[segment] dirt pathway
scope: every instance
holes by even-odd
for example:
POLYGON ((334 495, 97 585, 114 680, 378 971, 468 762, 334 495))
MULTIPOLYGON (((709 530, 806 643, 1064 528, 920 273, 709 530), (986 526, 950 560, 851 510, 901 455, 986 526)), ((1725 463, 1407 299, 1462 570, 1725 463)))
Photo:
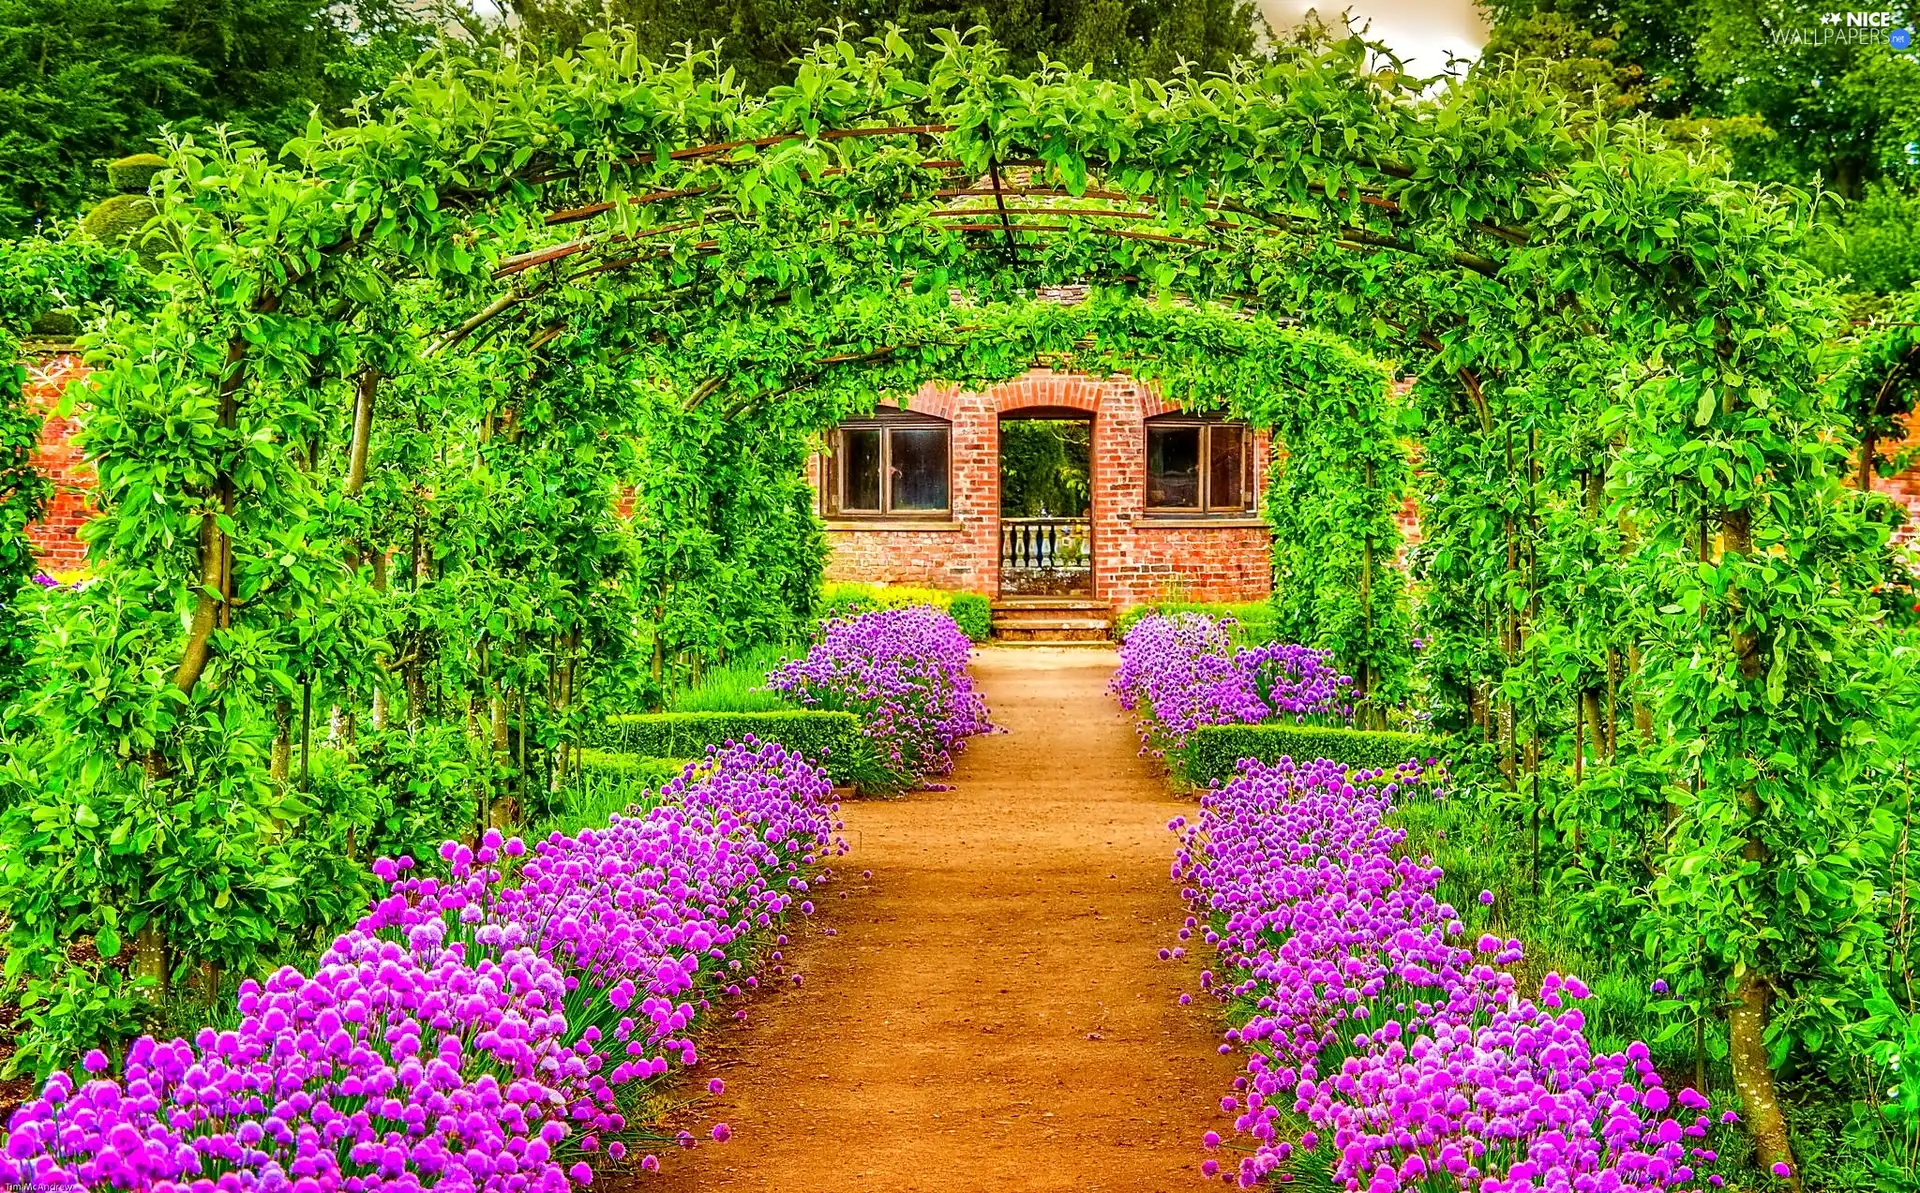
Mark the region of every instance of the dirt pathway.
POLYGON ((1237 1070, 1221 1055, 1207 1001, 1180 1008, 1178 993, 1196 990, 1196 964, 1156 960, 1185 915, 1167 875, 1174 841, 1165 822, 1193 806, 1174 801, 1137 751, 1133 732, 1104 689, 1115 659, 1104 649, 1024 648, 979 650, 974 670, 1005 733, 973 739, 951 779, 954 790, 844 805, 853 852, 841 861, 842 881, 789 954, 806 981, 750 1003, 749 1022, 713 1033, 699 1075, 724 1077, 727 1091, 687 1109, 687 1127, 702 1131, 700 1147, 661 1154, 662 1178, 633 1180, 634 1190, 748 1190, 790 1193, 1074 1190, 1137 1193, 1201 1188, 1199 1136, 1223 1124, 1218 1102, 1237 1070), (705 1142, 704 1127, 727 1120, 736 1138, 723 1146, 705 1142))

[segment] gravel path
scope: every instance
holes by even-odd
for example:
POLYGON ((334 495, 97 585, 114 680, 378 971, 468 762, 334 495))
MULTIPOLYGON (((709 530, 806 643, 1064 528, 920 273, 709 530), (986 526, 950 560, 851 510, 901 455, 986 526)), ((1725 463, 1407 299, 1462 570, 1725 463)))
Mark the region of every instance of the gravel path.
POLYGON ((664 1150, 661 1175, 624 1181, 637 1191, 763 1190, 790 1193, 1076 1190, 1130 1193, 1201 1188, 1199 1136, 1224 1120, 1217 1103, 1238 1069, 1222 1055, 1208 1000, 1177 1006, 1180 991, 1197 991, 1197 963, 1157 961, 1185 915, 1167 875, 1174 843, 1166 821, 1193 808, 1169 797, 1104 686, 1116 661, 1106 649, 1004 648, 977 651, 974 671, 1004 732, 972 740, 945 791, 843 805, 854 851, 841 860, 820 911, 786 955, 806 977, 803 988, 787 987, 749 1003, 749 1022, 713 1032, 697 1075, 726 1079, 725 1094, 702 1098, 679 1116, 702 1140, 692 1151, 664 1150), (736 1137, 724 1146, 705 1141, 714 1121, 730 1122, 736 1137))

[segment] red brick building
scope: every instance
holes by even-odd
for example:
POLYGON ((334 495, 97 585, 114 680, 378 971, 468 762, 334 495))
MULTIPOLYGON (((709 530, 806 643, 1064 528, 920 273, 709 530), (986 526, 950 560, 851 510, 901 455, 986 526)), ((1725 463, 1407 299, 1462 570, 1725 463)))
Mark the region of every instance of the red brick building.
POLYGON ((1104 612, 1169 597, 1206 601, 1256 601, 1271 592, 1270 533, 1259 511, 1269 456, 1269 438, 1235 422, 1185 415, 1127 376, 1105 379, 1037 370, 980 394, 931 383, 913 396, 904 412, 885 407, 876 418, 852 420, 829 435, 830 452, 815 458, 812 475, 831 543, 829 578, 924 585, 1104 612), (1090 510, 1085 518, 1002 518, 999 430, 1010 419, 1090 421, 1090 510))

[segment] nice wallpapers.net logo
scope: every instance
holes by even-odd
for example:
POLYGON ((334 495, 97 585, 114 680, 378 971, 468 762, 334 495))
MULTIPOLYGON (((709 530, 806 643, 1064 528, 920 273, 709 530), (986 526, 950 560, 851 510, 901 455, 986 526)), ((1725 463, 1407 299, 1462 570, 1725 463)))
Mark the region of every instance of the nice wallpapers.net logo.
POLYGON ((1913 31, 1911 25, 1893 10, 1871 10, 1867 11, 1828 11, 1817 14, 1809 23, 1794 27, 1776 28, 1771 31, 1771 39, 1776 46, 1885 45, 1901 53, 1913 48, 1913 31))

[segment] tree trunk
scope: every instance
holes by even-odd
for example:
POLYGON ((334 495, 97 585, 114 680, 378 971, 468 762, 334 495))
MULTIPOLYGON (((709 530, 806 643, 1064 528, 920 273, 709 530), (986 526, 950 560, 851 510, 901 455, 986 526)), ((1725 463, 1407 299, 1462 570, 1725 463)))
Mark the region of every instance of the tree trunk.
MULTIPOLYGON (((1652 710, 1641 698, 1639 690, 1636 684, 1633 703, 1633 718, 1636 732, 1643 746, 1651 745, 1654 738, 1653 731, 1652 710)), ((1637 677, 1640 673, 1642 664, 1641 653, 1637 644, 1629 644, 1626 654, 1626 665, 1628 677, 1637 677)))
POLYGON ((1601 690, 1596 687, 1589 687, 1584 691, 1585 720, 1589 730, 1591 744, 1596 761, 1603 760, 1606 750, 1606 732, 1602 719, 1601 690))
MULTIPOLYGON (((174 680, 177 691, 190 697, 203 674, 211 654, 211 638, 230 590, 227 578, 231 557, 225 533, 220 529, 217 512, 209 510, 202 514, 200 584, 186 642, 174 680)), ((221 430, 233 430, 238 422, 239 393, 247 374, 248 343, 237 331, 230 338, 218 391, 217 423, 221 430)), ((235 491, 232 477, 223 471, 215 477, 209 496, 220 505, 220 512, 230 517, 234 511, 235 491)), ((256 299, 255 312, 270 313, 278 308, 278 296, 268 291, 256 299)))
MULTIPOLYGON (((387 729, 389 718, 388 701, 384 685, 376 674, 372 696, 371 723, 375 732, 387 729)), ((373 586, 376 593, 383 596, 388 592, 387 561, 384 551, 375 550, 372 555, 373 586)), ((376 659, 377 664, 384 666, 384 659, 376 659)))
POLYGON ((362 370, 356 386, 346 489, 347 497, 358 497, 362 491, 367 477, 373 416, 378 386, 381 376, 379 370, 370 366, 362 370))
POLYGON ((206 1008, 210 1013, 217 1010, 222 979, 222 971, 217 962, 209 959, 201 961, 199 986, 206 1008))
MULTIPOLYGON (((1730 1050, 1736 1085, 1747 1111, 1747 1124, 1764 1168, 1781 1162, 1789 1167, 1788 1185, 1796 1191, 1800 1188, 1799 1170, 1791 1151, 1786 1121, 1779 1106, 1764 1041, 1772 982, 1758 967, 1756 956, 1737 978, 1736 1003, 1729 1014, 1730 1050)), ((1731 611, 1730 642, 1742 680, 1749 684, 1761 682, 1767 668, 1766 648, 1758 633, 1747 625, 1737 601, 1731 611)), ((1751 513, 1746 509, 1724 510, 1720 517, 1723 553, 1729 557, 1744 556, 1752 551, 1751 513)), ((1757 790, 1750 785, 1739 794, 1748 819, 1743 857, 1764 864, 1769 856, 1760 828, 1764 809, 1757 790)))
POLYGON ((275 715, 276 733, 272 744, 270 758, 270 776, 276 787, 284 790, 291 774, 292 734, 291 702, 289 698, 281 697, 275 702, 275 715))
POLYGON ((170 969, 165 931, 156 920, 150 919, 135 937, 131 974, 137 979, 147 979, 151 982, 146 995, 147 999, 157 1005, 165 1002, 170 986, 170 969))
POLYGON ((1764 1041, 1771 989, 1768 983, 1755 969, 1748 967, 1738 980, 1735 993, 1736 1001, 1729 1013, 1730 1056, 1734 1082, 1744 1107, 1746 1124, 1754 1140, 1758 1162, 1764 1170, 1779 1162, 1788 1166, 1790 1174, 1785 1181, 1796 1191, 1801 1188, 1800 1174, 1791 1150, 1786 1120, 1778 1102, 1764 1041))
POLYGON ((1605 720, 1605 760, 1610 763, 1614 760, 1617 748, 1617 732, 1618 726, 1617 709, 1620 663, 1619 655, 1615 648, 1609 644, 1606 657, 1606 674, 1607 678, 1605 720))
MULTIPOLYGON (((1373 590, 1374 546, 1371 534, 1363 532, 1360 580, 1360 595, 1364 637, 1369 653, 1373 648, 1372 630, 1374 623, 1372 605, 1373 590)), ((1378 680, 1371 669, 1371 658, 1361 661, 1360 715, 1363 728, 1375 728, 1375 703, 1372 691, 1378 680)), ((1365 493, 1370 497, 1374 489, 1375 469, 1373 461, 1369 458, 1364 465, 1363 484, 1365 493)))
POLYGON ((303 681, 300 744, 300 789, 304 792, 310 789, 311 736, 312 732, 312 684, 310 678, 303 681))

